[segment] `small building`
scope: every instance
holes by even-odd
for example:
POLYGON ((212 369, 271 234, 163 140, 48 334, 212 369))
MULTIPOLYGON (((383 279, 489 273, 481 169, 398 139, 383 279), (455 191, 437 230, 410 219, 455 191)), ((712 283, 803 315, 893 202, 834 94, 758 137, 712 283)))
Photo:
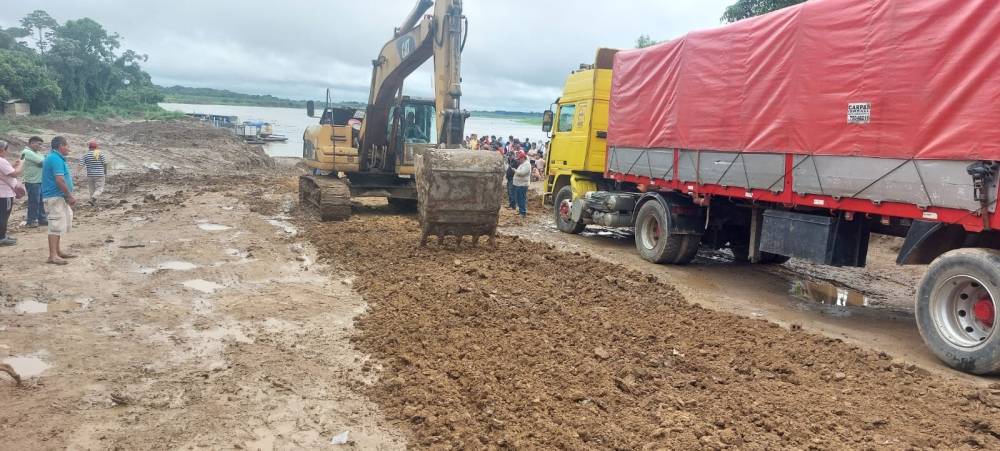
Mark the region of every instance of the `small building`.
POLYGON ((19 99, 11 99, 2 102, 2 115, 6 117, 17 116, 26 116, 30 115, 30 104, 19 99))

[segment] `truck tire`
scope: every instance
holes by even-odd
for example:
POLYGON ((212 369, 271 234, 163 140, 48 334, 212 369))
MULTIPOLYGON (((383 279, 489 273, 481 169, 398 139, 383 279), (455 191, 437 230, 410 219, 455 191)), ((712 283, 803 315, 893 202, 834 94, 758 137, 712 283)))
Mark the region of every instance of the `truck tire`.
POLYGON ((570 209, 573 199, 573 188, 569 185, 565 185, 558 191, 554 200, 554 217, 557 229, 564 233, 573 234, 579 234, 585 229, 586 225, 584 222, 573 222, 570 216, 570 209))
POLYGON ((996 333, 997 312, 995 300, 1000 293, 1000 251, 989 249, 967 248, 949 251, 933 261, 925 273, 919 285, 915 311, 918 328, 926 344, 936 356, 951 368, 973 374, 990 374, 1000 372, 1000 333, 996 333))
POLYGON ((700 247, 701 235, 683 235, 683 244, 682 242, 681 250, 673 263, 679 265, 684 265, 690 263, 695 258, 700 247))
MULTIPOLYGON (((635 241, 638 252, 644 260, 654 263, 678 263, 682 262, 686 250, 690 253, 691 241, 687 239, 688 235, 669 234, 667 212, 660 202, 655 200, 644 203, 636 216, 635 241)), ((688 263, 694 255, 690 255, 687 261, 682 263, 688 263)), ((696 252, 698 246, 694 246, 696 252)))

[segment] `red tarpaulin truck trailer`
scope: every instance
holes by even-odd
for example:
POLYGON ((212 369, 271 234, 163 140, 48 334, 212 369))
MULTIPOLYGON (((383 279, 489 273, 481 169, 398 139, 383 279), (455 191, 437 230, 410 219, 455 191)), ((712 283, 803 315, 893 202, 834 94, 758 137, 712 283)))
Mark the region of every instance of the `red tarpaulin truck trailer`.
POLYGON ((781 263, 792 257, 830 265, 864 267, 870 232, 906 237, 897 264, 931 264, 919 286, 915 311, 922 336, 935 354, 955 369, 980 374, 1000 371, 1000 333, 994 333, 1000 284, 1000 219, 996 211, 1000 162, 1000 45, 1000 2, 989 0, 812 0, 800 5, 643 49, 623 51, 600 49, 595 63, 571 74, 553 111, 546 111, 544 127, 552 141, 547 161, 546 204, 554 205, 556 225, 564 232, 579 233, 587 224, 635 228, 636 247, 651 262, 683 264, 692 260, 699 246, 732 249, 736 258, 758 263, 781 263))

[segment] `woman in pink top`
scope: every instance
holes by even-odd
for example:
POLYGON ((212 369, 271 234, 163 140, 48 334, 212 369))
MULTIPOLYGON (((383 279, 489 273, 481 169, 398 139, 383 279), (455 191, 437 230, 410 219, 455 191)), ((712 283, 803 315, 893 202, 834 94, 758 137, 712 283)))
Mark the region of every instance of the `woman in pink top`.
POLYGON ((7 233, 8 221, 12 211, 16 194, 15 192, 19 186, 18 178, 22 171, 22 161, 16 160, 13 165, 7 160, 10 154, 8 142, 0 140, 0 238, 0 246, 10 246, 16 244, 17 240, 8 236, 7 233))

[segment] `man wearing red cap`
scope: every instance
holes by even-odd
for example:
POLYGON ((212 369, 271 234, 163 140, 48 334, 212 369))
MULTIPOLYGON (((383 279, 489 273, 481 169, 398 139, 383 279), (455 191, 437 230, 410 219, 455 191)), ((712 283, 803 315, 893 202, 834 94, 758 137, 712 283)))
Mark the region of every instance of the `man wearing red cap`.
POLYGON ((91 206, 97 205, 98 198, 104 191, 105 180, 107 169, 107 164, 105 158, 98 149, 98 143, 91 140, 88 144, 88 150, 81 158, 80 165, 86 169, 87 183, 90 198, 88 202, 91 206))

